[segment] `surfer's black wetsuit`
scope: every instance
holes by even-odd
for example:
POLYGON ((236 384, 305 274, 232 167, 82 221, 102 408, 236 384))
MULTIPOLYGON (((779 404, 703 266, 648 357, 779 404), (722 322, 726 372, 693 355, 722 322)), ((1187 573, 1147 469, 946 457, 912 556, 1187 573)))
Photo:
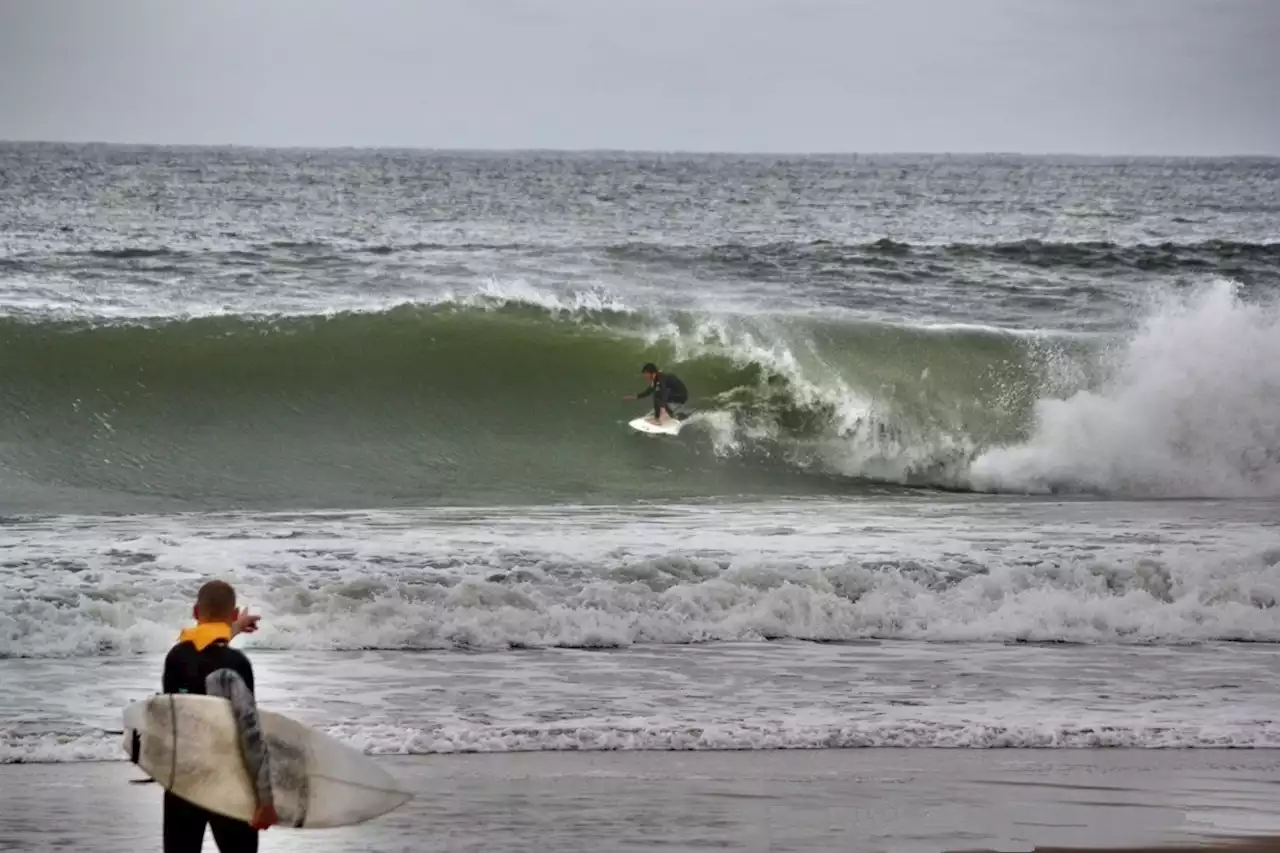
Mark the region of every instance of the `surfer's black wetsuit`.
POLYGON ((661 418, 661 409, 666 408, 672 417, 677 417, 672 404, 685 404, 688 399, 688 393, 685 385, 675 374, 659 373, 655 377, 650 387, 636 396, 642 399, 652 394, 654 398, 654 419, 661 418))
MULTIPOLYGON (((216 639, 197 648, 202 638, 189 639, 186 634, 171 650, 166 657, 162 681, 163 692, 217 695, 230 700, 241 738, 241 751, 261 805, 272 801, 268 754, 253 696, 254 682, 252 667, 244 653, 230 647, 225 639, 216 639)), ((257 853, 259 832, 247 823, 212 813, 166 791, 163 806, 163 853, 200 853, 207 824, 211 831, 220 853, 257 853)))

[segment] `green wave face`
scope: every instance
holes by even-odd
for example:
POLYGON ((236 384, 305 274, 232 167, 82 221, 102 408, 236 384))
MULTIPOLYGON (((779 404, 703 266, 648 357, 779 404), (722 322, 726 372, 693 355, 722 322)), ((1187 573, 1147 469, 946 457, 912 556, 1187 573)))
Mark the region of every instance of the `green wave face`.
POLYGON ((2 492, 27 505, 40 495, 57 504, 129 511, 144 505, 265 508, 620 500, 750 494, 830 493, 896 484, 963 489, 965 465, 982 448, 1024 434, 1034 400, 1055 386, 1084 383, 1085 346, 974 329, 921 329, 819 317, 662 319, 632 314, 551 312, 524 304, 481 307, 407 307, 380 313, 284 318, 228 317, 114 325, 0 321, 3 413, 2 492), (647 408, 620 398, 643 388, 639 366, 655 360, 685 379, 696 414, 679 439, 641 437, 624 424, 647 408))

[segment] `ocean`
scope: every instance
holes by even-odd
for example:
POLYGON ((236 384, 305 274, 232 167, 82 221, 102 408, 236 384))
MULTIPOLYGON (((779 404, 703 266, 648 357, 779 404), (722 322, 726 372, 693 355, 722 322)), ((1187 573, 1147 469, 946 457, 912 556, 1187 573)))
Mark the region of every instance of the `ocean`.
POLYGON ((834 750, 872 747, 1057 748, 1280 748, 1280 160, 880 156, 819 157, 170 148, 0 144, 0 763, 120 761, 119 708, 158 689, 159 667, 204 578, 227 578, 264 622, 243 644, 258 668, 261 700, 377 754, 834 750), (693 414, 677 439, 628 430, 648 360, 685 380, 693 414))

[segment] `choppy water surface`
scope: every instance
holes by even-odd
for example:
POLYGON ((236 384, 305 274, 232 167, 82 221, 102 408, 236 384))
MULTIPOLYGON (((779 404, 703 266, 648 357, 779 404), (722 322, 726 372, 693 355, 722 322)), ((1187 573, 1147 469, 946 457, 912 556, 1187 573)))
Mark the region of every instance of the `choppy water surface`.
POLYGON ((267 700, 379 752, 908 746, 1275 746, 1280 627, 1280 163, 1268 161, 696 157, 182 150, 0 146, 0 678, 0 761, 118 758, 112 729, 121 703, 147 693, 201 578, 227 576, 266 618, 253 649, 267 700), (677 441, 627 431, 641 363, 654 360, 689 384, 695 414, 677 441))

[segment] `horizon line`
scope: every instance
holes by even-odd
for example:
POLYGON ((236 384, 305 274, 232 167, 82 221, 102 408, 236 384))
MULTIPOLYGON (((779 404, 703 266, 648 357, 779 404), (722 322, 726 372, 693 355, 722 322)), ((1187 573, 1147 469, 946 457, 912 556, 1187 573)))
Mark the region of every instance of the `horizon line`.
POLYGON ((745 150, 584 147, 578 148, 530 147, 447 147, 387 144, 383 145, 349 144, 340 145, 266 144, 235 142, 212 143, 200 142, 128 142, 97 140, 76 140, 0 138, 0 146, 47 146, 164 149, 210 149, 264 151, 389 152, 409 152, 433 154, 540 155, 630 155, 686 157, 753 157, 836 158, 859 157, 992 157, 1110 159, 1176 159, 1199 160, 1244 159, 1280 160, 1280 153, 1243 152, 1208 154, 1198 153, 1084 153, 1068 151, 968 150, 773 150, 745 150))

